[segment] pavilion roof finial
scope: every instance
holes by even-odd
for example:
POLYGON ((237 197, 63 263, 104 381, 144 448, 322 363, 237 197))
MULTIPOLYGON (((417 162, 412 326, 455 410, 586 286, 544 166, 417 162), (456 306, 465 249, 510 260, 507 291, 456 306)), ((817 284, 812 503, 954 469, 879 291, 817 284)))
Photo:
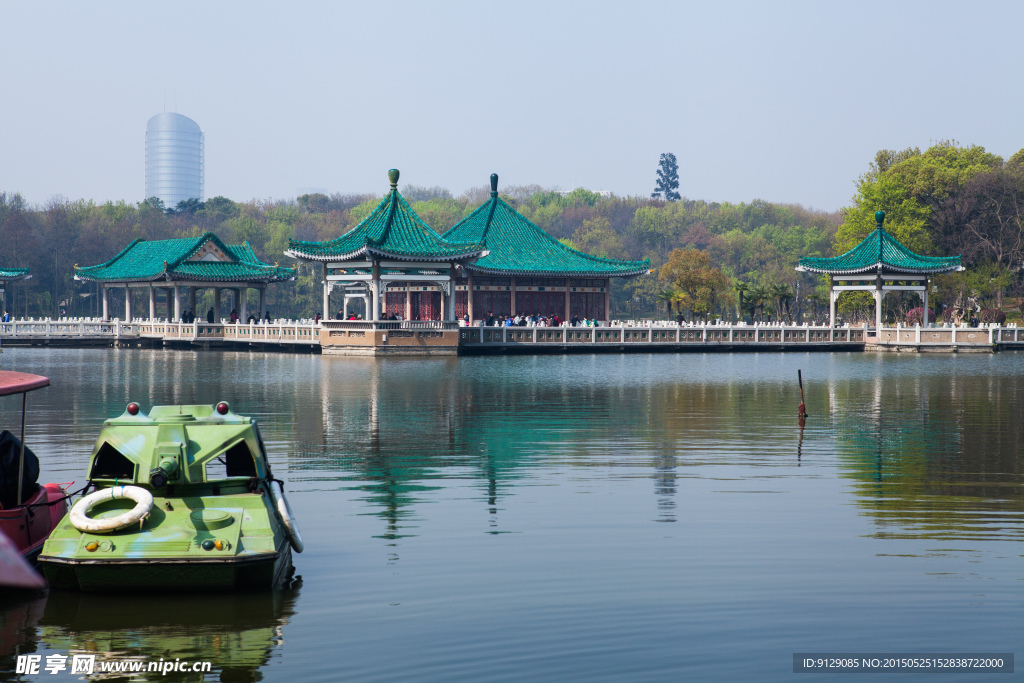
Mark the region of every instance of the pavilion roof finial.
POLYGON ((392 190, 397 190, 397 186, 400 174, 399 169, 389 169, 388 174, 390 185, 392 190))
POLYGON ((877 229, 882 229, 884 220, 886 215, 884 211, 880 210, 875 212, 875 216, 877 227, 877 229))
POLYGON ((496 173, 492 173, 490 177, 491 193, 491 197, 495 199, 498 195, 497 189, 498 181, 498 176, 496 173))

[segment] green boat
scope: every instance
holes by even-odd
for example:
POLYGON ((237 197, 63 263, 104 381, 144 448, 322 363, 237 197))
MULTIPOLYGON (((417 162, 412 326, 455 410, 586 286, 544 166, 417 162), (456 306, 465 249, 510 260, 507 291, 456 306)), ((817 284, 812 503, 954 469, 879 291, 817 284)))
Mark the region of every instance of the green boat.
POLYGON ((302 540, 279 481, 274 479, 255 420, 233 413, 226 402, 215 405, 154 406, 147 416, 136 403, 129 404, 124 414, 105 421, 90 460, 88 477, 95 491, 76 502, 45 543, 38 562, 51 587, 87 591, 188 591, 278 587, 287 582, 292 572, 292 550, 302 552, 302 540))

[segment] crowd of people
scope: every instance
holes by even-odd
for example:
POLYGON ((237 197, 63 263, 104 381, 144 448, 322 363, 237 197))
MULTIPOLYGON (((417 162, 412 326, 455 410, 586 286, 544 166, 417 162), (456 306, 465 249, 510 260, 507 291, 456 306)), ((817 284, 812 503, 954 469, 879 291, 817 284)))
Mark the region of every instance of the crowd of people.
MULTIPOLYGON (((598 320, 583 318, 574 314, 569 321, 563 321, 559 315, 553 313, 549 316, 543 316, 538 313, 527 315, 505 316, 501 315, 495 316, 492 312, 488 312, 487 316, 479 322, 482 326, 495 327, 560 327, 564 325, 574 327, 598 327, 598 320)), ((464 319, 466 325, 471 324, 467 314, 464 319)))
MULTIPOLYGON (((229 316, 229 320, 230 324, 238 324, 241 319, 236 309, 231 309, 229 316)), ((182 322, 189 323, 195 322, 195 316, 190 308, 182 317, 182 322)), ((252 313, 247 316, 246 324, 257 324, 261 322, 259 316, 252 313)), ((216 315, 212 306, 206 314, 206 319, 207 323, 215 323, 216 315)), ((263 322, 268 324, 272 322, 271 314, 268 308, 265 312, 263 322)))

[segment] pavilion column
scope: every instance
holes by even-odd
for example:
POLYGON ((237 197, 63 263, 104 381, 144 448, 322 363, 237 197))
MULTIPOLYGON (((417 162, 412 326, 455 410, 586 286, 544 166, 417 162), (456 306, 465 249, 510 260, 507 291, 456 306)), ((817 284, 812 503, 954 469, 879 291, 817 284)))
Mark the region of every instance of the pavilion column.
POLYGON ((475 319, 474 315, 473 298, 473 275, 472 271, 467 271, 467 311, 471 325, 475 319))
MULTIPOLYGON (((330 319, 330 284, 328 280, 328 270, 327 263, 323 262, 322 266, 323 272, 323 296, 322 319, 330 319)), ((262 313, 262 299, 261 302, 261 317, 262 313)))
POLYGON ((830 327, 835 327, 835 319, 837 295, 834 289, 835 285, 834 277, 830 275, 829 277, 830 289, 829 293, 830 303, 830 327))
POLYGON ((411 320, 411 312, 412 308, 411 303, 411 293, 410 282, 405 282, 405 320, 411 320))
POLYGON ((928 302, 929 286, 929 279, 928 275, 925 275, 924 280, 923 305, 922 319, 923 323, 922 327, 927 327, 929 323, 929 306, 928 302))
POLYGON ((876 289, 875 293, 876 307, 876 334, 879 334, 882 327, 882 301, 884 296, 883 283, 881 272, 876 275, 876 289))
POLYGON ((372 262, 372 288, 370 302, 372 305, 372 317, 370 317, 370 311, 367 312, 367 319, 377 321, 380 319, 380 288, 381 284, 380 277, 380 269, 379 260, 375 258, 372 262))
POLYGON ((516 314, 517 296, 516 298, 517 279, 514 275, 511 278, 511 286, 510 309, 510 317, 514 317, 516 314))
POLYGON ((214 308, 215 313, 214 318, 214 322, 219 322, 221 318, 221 309, 222 305, 221 294, 221 289, 219 286, 214 288, 214 297, 215 301, 214 308))
POLYGON ((571 308, 570 304, 571 300, 571 294, 570 279, 566 277, 565 286, 565 314, 562 322, 568 322, 570 319, 570 314, 571 308))
POLYGON ((132 321, 131 288, 126 282, 125 289, 125 317, 126 321, 130 323, 132 321))
POLYGON ((174 305, 174 322, 180 321, 181 315, 180 284, 175 284, 173 289, 174 305))
POLYGON ((247 321, 247 298, 248 284, 243 282, 243 286, 239 290, 241 294, 240 299, 241 299, 240 304, 239 316, 241 321, 247 321))
POLYGON ((109 321, 109 290, 106 285, 102 285, 102 315, 104 321, 109 321))
POLYGON ((606 321, 610 322, 610 279, 606 279, 604 289, 605 289, 604 306, 604 317, 606 321))
POLYGON ((448 312, 446 318, 449 321, 456 321, 456 285, 457 281, 455 275, 456 272, 455 263, 449 263, 449 273, 448 312))
POLYGON ((148 291, 149 307, 149 320, 152 321, 155 319, 156 315, 155 313, 156 309, 156 301, 155 290, 151 283, 148 291))
POLYGON ((266 286, 265 284, 258 289, 259 297, 259 320, 262 321, 265 319, 266 312, 265 311, 265 302, 266 286))

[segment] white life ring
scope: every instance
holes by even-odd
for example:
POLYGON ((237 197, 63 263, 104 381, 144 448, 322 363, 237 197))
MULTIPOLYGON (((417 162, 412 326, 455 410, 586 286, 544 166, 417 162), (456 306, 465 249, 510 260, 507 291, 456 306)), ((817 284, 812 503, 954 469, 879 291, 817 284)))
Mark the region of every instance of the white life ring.
POLYGON ((304 545, 299 530, 293 516, 289 505, 279 482, 271 480, 269 488, 270 495, 283 525, 286 531, 289 541, 296 553, 303 553, 304 545))
POLYGON ((143 488, 135 486, 115 486, 96 491, 77 501, 70 511, 69 519, 72 525, 79 531, 98 534, 107 533, 123 529, 144 520, 148 515, 153 504, 153 495, 143 488), (137 503, 134 508, 114 517, 99 519, 90 518, 88 514, 94 506, 102 502, 120 498, 129 498, 137 503))

